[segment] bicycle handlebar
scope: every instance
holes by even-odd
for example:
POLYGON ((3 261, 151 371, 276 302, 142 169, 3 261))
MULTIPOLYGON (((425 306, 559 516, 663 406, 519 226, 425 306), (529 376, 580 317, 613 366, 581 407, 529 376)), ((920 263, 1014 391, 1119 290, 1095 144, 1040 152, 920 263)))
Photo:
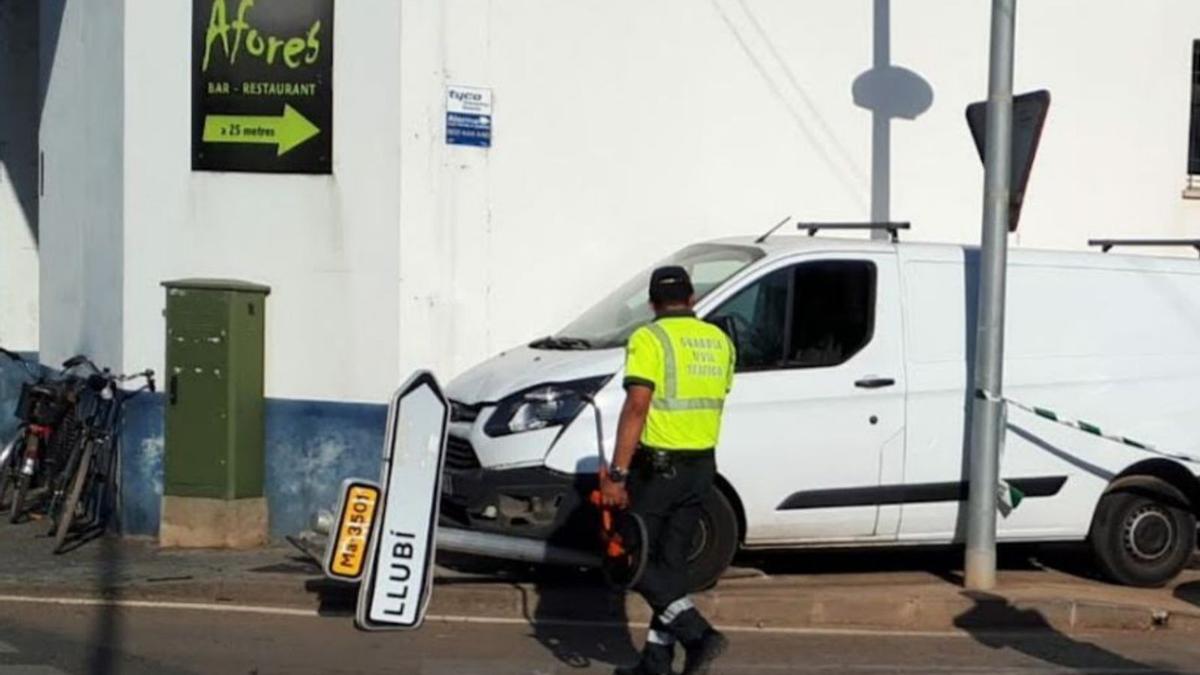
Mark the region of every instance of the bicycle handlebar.
POLYGON ((114 373, 108 370, 99 370, 86 378, 89 388, 98 391, 105 389, 110 385, 114 385, 139 379, 145 379, 145 385, 140 389, 147 389, 152 392, 156 392, 156 387, 153 369, 147 369, 139 372, 126 374, 114 373))
POLYGON ((136 373, 115 376, 117 380, 125 382, 137 379, 144 379, 146 388, 151 392, 156 392, 155 374, 153 369, 146 369, 136 373))
POLYGON ((82 354, 78 354, 64 361, 61 366, 65 370, 69 370, 82 365, 87 365, 96 371, 100 370, 88 357, 82 354))
MULTIPOLYGON (((113 373, 110 369, 97 366, 87 355, 78 354, 63 362, 62 368, 67 371, 85 364, 95 374, 91 377, 99 377, 111 382, 125 382, 137 379, 145 379, 149 388, 154 389, 154 371, 150 369, 128 374, 113 373)), ((0 352, 8 354, 15 359, 20 360, 20 356, 0 348, 0 352)))

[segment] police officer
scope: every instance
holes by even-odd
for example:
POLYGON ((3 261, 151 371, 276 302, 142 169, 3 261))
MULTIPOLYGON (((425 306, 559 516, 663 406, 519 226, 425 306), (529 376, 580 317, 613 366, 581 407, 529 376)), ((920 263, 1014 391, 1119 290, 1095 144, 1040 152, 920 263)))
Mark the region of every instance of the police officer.
POLYGON ((609 468, 600 475, 601 494, 606 506, 627 507, 646 524, 649 561, 636 588, 654 611, 644 651, 636 667, 617 669, 618 675, 659 675, 671 672, 675 642, 681 643, 686 655, 684 674, 703 673, 727 645, 727 639, 706 621, 688 597, 686 565, 693 535, 702 513, 701 503, 712 487, 715 473, 715 454, 724 400, 732 383, 736 353, 730 339, 718 328, 694 317, 694 289, 686 270, 676 265, 654 270, 648 294, 657 318, 633 333, 628 342, 624 384, 626 397, 619 421, 616 450, 609 468))

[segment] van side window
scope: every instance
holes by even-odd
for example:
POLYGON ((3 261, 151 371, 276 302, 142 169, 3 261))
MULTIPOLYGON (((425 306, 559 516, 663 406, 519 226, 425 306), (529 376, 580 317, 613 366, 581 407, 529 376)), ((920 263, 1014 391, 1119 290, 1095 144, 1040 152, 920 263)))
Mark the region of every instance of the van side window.
POLYGON ((776 368, 784 361, 785 325, 792 273, 792 269, 784 269, 772 273, 758 280, 740 291, 710 316, 709 320, 725 327, 727 331, 732 331, 738 357, 737 370, 776 368))
MULTIPOLYGON (((1200 176, 1200 40, 1193 41, 1192 80, 1189 136, 1188 161, 1188 173, 1193 179, 1192 183, 1196 183, 1200 176)), ((1194 187, 1190 183, 1188 187, 1194 187)))
POLYGON ((868 261, 832 260, 806 263, 773 272, 740 291, 707 318, 732 331, 738 354, 738 370, 753 370, 833 366, 845 362, 869 343, 873 332, 876 273, 874 264, 868 261))
POLYGON ((845 362, 869 343, 873 332, 875 283, 875 265, 866 261, 823 261, 800 265, 795 268, 793 301, 788 356, 789 364, 801 367, 829 367, 845 362))

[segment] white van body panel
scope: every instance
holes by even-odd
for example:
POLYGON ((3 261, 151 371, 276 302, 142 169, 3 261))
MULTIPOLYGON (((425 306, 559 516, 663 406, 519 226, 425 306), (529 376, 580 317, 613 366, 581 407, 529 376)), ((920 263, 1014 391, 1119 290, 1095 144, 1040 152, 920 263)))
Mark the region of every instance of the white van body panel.
POLYGON ((453 380, 448 391, 451 398, 476 404, 480 402, 496 402, 508 395, 544 383, 563 382, 597 376, 612 374, 622 363, 623 353, 620 349, 579 351, 534 349, 527 346, 519 346, 504 352, 468 370, 453 380))
POLYGON ((767 545, 793 542, 798 532, 824 540, 895 540, 899 508, 874 505, 787 509, 780 506, 790 495, 831 489, 872 487, 901 481, 904 450, 904 397, 903 336, 898 274, 894 250, 861 248, 830 253, 802 253, 778 258, 711 298, 714 308, 768 274, 814 261, 836 259, 872 262, 876 269, 876 312, 873 334, 868 344, 845 363, 827 368, 772 370, 740 373, 726 402, 718 460, 720 472, 740 496, 747 515, 746 545, 767 545), (864 378, 889 378, 896 384, 881 389, 860 389, 854 383, 864 378))
MULTIPOLYGON (((564 382, 593 377, 610 375, 621 366, 623 354, 620 349, 587 351, 540 350, 522 346, 504 352, 474 367, 453 380, 447 388, 447 395, 453 401, 464 402, 481 407, 473 423, 452 422, 449 428, 450 435, 469 440, 482 466, 495 469, 542 464, 547 454, 562 432, 560 428, 550 428, 497 437, 487 436, 483 427, 499 401, 509 395, 540 384, 564 382)), ((594 431, 590 441, 593 455, 595 446, 594 431)), ((575 470, 575 464, 571 464, 567 472, 575 470)), ((612 419, 616 420, 616 411, 611 411, 612 419)), ((581 420, 577 419, 571 426, 578 425, 581 420)), ((615 403, 618 412, 621 401, 615 403)))
MULTIPOLYGON (((727 404, 717 466, 744 511, 747 547, 796 547, 893 543, 942 544, 964 539, 965 495, 970 376, 975 328, 977 251, 968 247, 775 236, 760 246, 766 254, 707 296, 696 308, 702 318, 756 279, 782 267, 823 259, 869 259, 877 268, 875 329, 869 344, 847 362, 831 367, 738 373, 727 404), (780 510, 781 500, 798 493, 817 507, 780 510), (854 382, 867 377, 894 379, 893 387, 861 389, 854 382), (843 504, 821 508, 824 499, 843 504)), ((1108 431, 1200 456, 1200 263, 1189 259, 1012 250, 1009 259, 1005 373, 1005 396, 1095 423, 1108 431)), ((622 349, 559 351, 522 347, 497 356, 457 378, 447 389, 451 399, 472 405, 485 404, 474 423, 452 425, 450 434, 469 439, 484 469, 539 465, 562 474, 593 473, 598 465, 593 414, 587 408, 568 426, 491 438, 482 429, 497 400, 537 384, 613 375, 596 397, 603 418, 605 455, 611 457, 621 403, 622 349)), ((1000 471, 1003 478, 1039 481, 1047 494, 1031 497, 997 526, 1003 541, 1076 540, 1085 538, 1100 494, 1115 476, 1156 456, 1012 409, 1000 471)), ((716 243, 755 245, 743 237, 716 243)))
MULTIPOLYGON (((599 467, 599 454, 594 410, 589 408, 584 410, 561 434, 553 445, 545 459, 546 466, 552 470, 564 473, 595 473, 599 467)), ((616 350, 618 357, 616 368, 620 370, 595 397, 595 402, 601 413, 604 457, 610 460, 615 449, 617 422, 624 399, 624 390, 621 383, 623 374, 623 350, 616 350)))
MULTIPOLYGON (((1004 392, 1007 397, 1091 422, 1108 431, 1200 456, 1200 429, 1195 424, 1200 408, 1196 393, 1200 380, 1200 264, 1190 260, 1013 250, 1009 259, 1004 392)), ((967 473, 964 449, 975 314, 974 251, 957 247, 901 246, 908 334, 908 455, 905 463, 907 484, 965 480, 967 473)), ((1067 479, 1059 495, 1031 501, 998 522, 998 537, 1009 540, 1084 539, 1100 494, 1117 474, 1154 455, 1071 429, 1010 407, 1000 472, 1003 477, 1063 476, 1067 479)), ((963 503, 905 504, 899 539, 914 542, 960 541, 965 534, 963 503)))

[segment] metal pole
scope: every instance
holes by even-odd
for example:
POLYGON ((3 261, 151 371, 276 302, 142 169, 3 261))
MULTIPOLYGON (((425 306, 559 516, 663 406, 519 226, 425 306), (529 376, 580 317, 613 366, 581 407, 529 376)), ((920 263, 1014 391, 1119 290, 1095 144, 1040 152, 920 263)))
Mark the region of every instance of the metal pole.
MULTIPOLYGON (((989 87, 987 110, 984 195, 974 391, 984 390, 999 397, 1002 393, 1005 288, 1012 140, 1012 105, 1015 15, 1015 0, 993 0, 990 46, 989 87)), ((974 396, 971 437, 970 473, 965 564, 965 586, 973 590, 989 590, 996 584, 996 553, 995 549, 998 477, 998 450, 1003 432, 1002 404, 974 396)))
POLYGON ((470 554, 479 556, 535 563, 588 567, 600 567, 600 557, 597 553, 566 548, 542 541, 513 536, 442 527, 437 530, 437 550, 470 554))

